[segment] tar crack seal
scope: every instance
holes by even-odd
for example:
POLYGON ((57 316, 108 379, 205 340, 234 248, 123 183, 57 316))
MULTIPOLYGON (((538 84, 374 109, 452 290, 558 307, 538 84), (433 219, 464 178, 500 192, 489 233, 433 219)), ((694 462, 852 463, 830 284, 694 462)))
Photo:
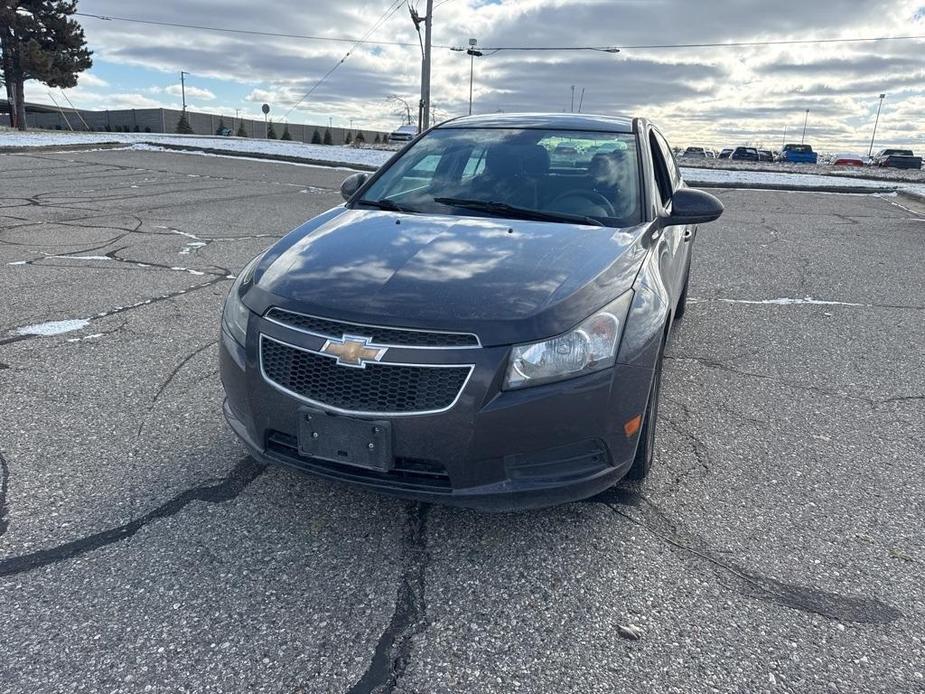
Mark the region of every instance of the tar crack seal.
POLYGON ((731 574, 741 581, 746 595, 793 609, 811 613, 842 622, 875 623, 889 623, 904 616, 899 610, 875 598, 841 595, 811 587, 791 584, 761 575, 719 556, 702 539, 687 532, 688 540, 683 540, 678 526, 655 504, 633 489, 625 487, 615 487, 589 500, 605 504, 615 513, 649 532, 660 540, 731 574), (624 510, 629 507, 636 508, 642 517, 624 510))
MULTIPOLYGON (((19 556, 0 560, 0 577, 15 575, 74 558, 129 538, 151 522, 174 515, 194 501, 210 503, 221 503, 234 499, 252 482, 264 472, 266 465, 257 462, 248 456, 240 460, 226 477, 215 483, 203 484, 183 492, 144 515, 123 525, 54 547, 19 556)), ((0 519, 2 519, 2 507, 0 507, 0 519)))
POLYGON ((394 611, 388 626, 380 637, 367 670, 356 684, 349 690, 347 694, 388 694, 394 691, 408 664, 411 654, 412 638, 426 628, 425 580, 428 555, 426 545, 426 521, 429 508, 427 504, 415 503, 408 505, 406 526, 402 541, 402 555, 404 570, 399 584, 394 611))

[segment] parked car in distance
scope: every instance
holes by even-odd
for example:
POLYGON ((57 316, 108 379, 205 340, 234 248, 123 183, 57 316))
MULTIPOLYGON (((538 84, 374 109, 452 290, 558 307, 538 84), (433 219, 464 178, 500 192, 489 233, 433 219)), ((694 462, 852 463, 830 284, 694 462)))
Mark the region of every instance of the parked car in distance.
POLYGON ((221 136, 230 136, 233 134, 231 129, 226 127, 216 129, 216 135, 221 136))
POLYGON ((832 166, 843 166, 862 167, 865 163, 863 157, 859 155, 850 153, 840 153, 833 156, 831 162, 832 166))
POLYGON ((709 159, 715 159, 716 157, 716 153, 712 150, 705 150, 706 157, 709 159))
POLYGON ((721 150, 718 156, 719 159, 728 159, 733 152, 733 148, 725 148, 721 150))
POLYGON ((388 143, 406 143, 412 140, 418 133, 417 126, 409 124, 407 125, 403 125, 388 135, 388 143))
POLYGON ((681 158, 690 159, 707 159, 707 151, 702 147, 690 146, 692 147, 687 147, 681 155, 681 158))
POLYGON ((785 144, 779 156, 779 161, 790 163, 807 163, 816 164, 818 160, 818 155, 813 150, 811 146, 806 144, 785 144))
POLYGON ((755 147, 740 146, 735 148, 730 157, 731 160, 746 161, 759 161, 759 156, 758 151, 755 147))
POLYGON ((719 218, 724 206, 714 195, 687 187, 664 135, 646 119, 564 113, 471 115, 439 124, 374 173, 353 173, 340 187, 346 202, 304 223, 248 263, 237 275, 223 308, 220 348, 225 417, 251 454, 261 461, 286 464, 313 474, 404 497, 497 510, 538 507, 589 497, 625 478, 642 479, 652 466, 664 349, 674 321, 684 314, 696 226, 719 218), (550 165, 550 155, 564 141, 579 155, 571 167, 550 165))
POLYGON ((764 162, 772 162, 774 158, 773 154, 770 150, 764 149, 758 149, 758 160, 764 162))
POLYGON ((922 158, 914 155, 912 150, 904 149, 883 149, 876 154, 873 159, 873 165, 881 167, 885 167, 907 169, 922 169, 922 158))

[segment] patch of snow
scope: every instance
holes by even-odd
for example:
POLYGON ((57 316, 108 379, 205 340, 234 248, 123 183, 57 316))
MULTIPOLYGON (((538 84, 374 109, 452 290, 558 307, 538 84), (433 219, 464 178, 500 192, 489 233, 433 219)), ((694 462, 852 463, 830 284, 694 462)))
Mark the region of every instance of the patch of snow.
POLYGON ((20 260, 22 261, 17 261, 6 263, 9 265, 24 265, 28 264, 29 261, 25 260, 20 260))
POLYGON ((54 321, 48 322, 22 327, 15 330, 18 335, 26 335, 51 336, 82 329, 88 325, 90 321, 87 319, 70 319, 72 320, 54 321))
POLYGON ((46 255, 47 258, 57 259, 78 260, 110 261, 114 260, 107 256, 84 256, 62 255, 46 255))
POLYGON ((725 303, 760 305, 833 305, 857 307, 868 307, 869 304, 814 299, 810 297, 802 298, 780 298, 760 300, 725 299, 724 297, 716 300, 725 303))
POLYGON ((96 339, 103 336, 103 333, 97 333, 82 337, 74 338, 69 338, 65 341, 70 342, 77 342, 87 340, 96 339))

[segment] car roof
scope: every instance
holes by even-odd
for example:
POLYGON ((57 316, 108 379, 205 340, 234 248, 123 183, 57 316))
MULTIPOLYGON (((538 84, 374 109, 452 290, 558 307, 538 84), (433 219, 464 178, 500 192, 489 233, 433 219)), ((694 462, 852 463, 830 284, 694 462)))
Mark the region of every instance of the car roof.
POLYGON ((476 127, 495 128, 519 128, 575 130, 628 133, 633 133, 633 118, 624 116, 615 116, 569 113, 498 113, 460 117, 435 126, 440 129, 453 128, 472 128, 476 127))

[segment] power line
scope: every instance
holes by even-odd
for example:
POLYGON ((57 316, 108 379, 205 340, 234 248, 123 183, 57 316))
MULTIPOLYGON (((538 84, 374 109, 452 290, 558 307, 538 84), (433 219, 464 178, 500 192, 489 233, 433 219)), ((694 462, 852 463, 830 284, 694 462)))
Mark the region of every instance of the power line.
MULTIPOLYGON (((656 44, 626 45, 597 47, 593 46, 513 46, 491 47, 480 49, 492 54, 502 51, 579 51, 588 50, 614 53, 627 50, 675 49, 713 47, 719 48, 809 44, 854 43, 885 41, 925 40, 924 35, 916 35, 814 39, 805 39, 727 42, 656 44)), ((453 51, 462 52, 466 51, 466 47, 452 47, 453 51)))
POLYGON ((344 56, 335 64, 283 115, 286 117, 302 103, 309 96, 341 65, 349 58, 353 50, 359 45, 365 42, 372 33, 378 29, 401 8, 406 0, 394 0, 385 11, 360 39, 356 40, 344 56))
MULTIPOLYGON (((362 44, 410 47, 417 46, 411 42, 388 41, 360 39, 345 37, 337 37, 270 32, 191 24, 132 18, 77 12, 74 15, 106 21, 127 22, 148 25, 199 30, 278 38, 283 38, 350 43, 356 45, 362 44)), ((437 46, 441 48, 450 48, 450 46, 437 46)))

